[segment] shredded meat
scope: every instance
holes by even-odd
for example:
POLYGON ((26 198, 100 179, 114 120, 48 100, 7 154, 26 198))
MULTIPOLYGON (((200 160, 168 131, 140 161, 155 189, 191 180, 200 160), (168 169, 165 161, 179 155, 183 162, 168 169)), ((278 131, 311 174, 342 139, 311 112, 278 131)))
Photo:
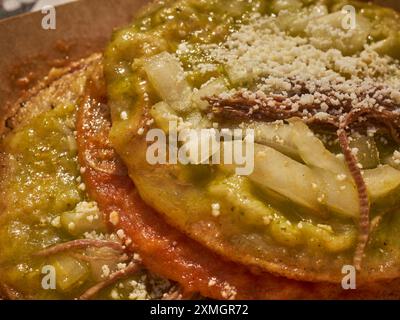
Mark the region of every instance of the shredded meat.
MULTIPOLYGON (((344 101, 340 108, 335 104, 329 105, 325 116, 322 118, 319 113, 320 105, 312 104, 299 106, 299 109, 293 109, 284 104, 296 103, 297 99, 286 98, 278 96, 249 98, 241 93, 239 93, 231 97, 225 98, 214 96, 205 98, 210 104, 212 113, 218 117, 242 121, 247 120, 261 121, 270 122, 280 120, 285 120, 294 117, 302 118, 305 123, 312 125, 326 125, 338 129, 343 120, 340 120, 347 115, 352 113, 354 109, 351 104, 344 101)), ((399 131, 395 128, 400 126, 400 115, 395 105, 386 103, 386 107, 382 105, 379 109, 371 108, 360 108, 360 113, 358 117, 354 117, 355 113, 349 118, 348 125, 355 125, 361 129, 365 129, 372 124, 381 129, 387 130, 396 142, 400 142, 400 136, 399 131), (362 115, 364 117, 363 121, 359 121, 362 115)))
POLYGON ((358 242, 354 257, 354 265, 358 271, 361 269, 361 264, 364 251, 368 241, 369 235, 369 229, 370 223, 369 219, 370 215, 370 207, 366 184, 363 178, 361 170, 357 164, 357 160, 353 154, 349 145, 348 137, 344 128, 338 130, 339 141, 342 149, 343 150, 348 167, 357 187, 358 194, 359 200, 359 210, 360 214, 359 223, 359 233, 358 242))
MULTIPOLYGON (((101 105, 97 102, 103 100, 104 95, 89 86, 87 96, 82 102, 78 111, 77 124, 77 137, 80 163, 82 167, 88 167, 83 176, 90 197, 97 202, 102 212, 110 213, 115 210, 119 213, 120 223, 112 228, 121 228, 132 241, 132 245, 126 247, 128 251, 134 251, 139 254, 146 269, 153 273, 178 283, 182 288, 183 298, 193 293, 199 293, 203 296, 216 299, 225 299, 223 293, 227 285, 237 289, 236 299, 291 299, 313 297, 317 297, 316 290, 305 290, 305 283, 291 280, 266 273, 255 274, 248 270, 245 266, 226 260, 167 224, 151 207, 147 206, 141 198, 129 176, 122 176, 103 172, 87 166, 86 152, 93 147, 101 151, 100 145, 95 145, 92 140, 99 141, 96 117, 102 115, 94 110, 101 105)), ((109 140, 102 140, 105 149, 109 149, 109 140)), ((106 131, 108 134, 111 127, 111 120, 106 131)))
MULTIPOLYGON (((237 289, 236 299, 376 299, 376 297, 385 297, 397 299, 400 295, 398 281, 392 280, 385 282, 358 285, 356 290, 343 290, 337 283, 331 284, 296 281, 275 275, 254 270, 250 271, 246 266, 226 260, 167 224, 153 209, 146 205, 139 195, 129 177, 112 174, 107 174, 89 167, 85 172, 83 176, 88 191, 92 199, 96 200, 102 212, 118 211, 120 216, 120 223, 113 228, 122 228, 134 245, 127 246, 127 250, 138 252, 147 270, 178 283, 182 287, 183 299, 193 292, 199 292, 202 296, 217 299, 226 299, 222 293, 227 284, 237 289)), ((94 145, 87 142, 97 137, 98 133, 91 124, 96 123, 92 117, 97 114, 89 110, 99 108, 98 99, 102 99, 102 95, 91 89, 84 101, 93 103, 82 103, 79 108, 77 129, 79 158, 82 167, 87 167, 85 153, 88 147, 93 149, 94 145)), ((109 148, 107 140, 103 140, 105 149, 109 148)), ((111 122, 105 132, 109 133, 111 122)))
POLYGON ((67 251, 73 249, 82 249, 90 247, 102 248, 103 247, 108 247, 115 250, 119 252, 123 252, 124 250, 121 244, 111 241, 98 240, 94 239, 78 239, 80 240, 75 240, 68 242, 55 245, 38 252, 34 255, 41 256, 48 256, 56 254, 67 251))
POLYGON ((115 258, 117 257, 111 255, 109 256, 105 255, 93 256, 89 256, 84 254, 74 253, 70 253, 70 256, 74 257, 75 259, 87 262, 92 262, 98 260, 110 260, 112 259, 122 263, 123 262, 127 262, 130 258, 127 254, 123 254, 118 256, 118 258, 115 258))
MULTIPOLYGON (((328 126, 336 130, 339 138, 339 142, 349 169, 356 185, 358 193, 360 218, 359 219, 359 236, 354 258, 354 266, 360 271, 363 256, 369 238, 370 226, 370 204, 366 185, 356 157, 352 153, 349 143, 347 132, 353 126, 360 130, 365 130, 372 124, 390 134, 395 141, 400 143, 400 136, 399 132, 400 120, 399 105, 395 103, 387 93, 387 88, 380 86, 365 91, 362 97, 357 97, 361 104, 355 106, 349 98, 338 102, 330 92, 323 92, 329 98, 325 100, 327 108, 322 118, 320 114, 321 107, 319 103, 299 104, 299 92, 282 96, 276 95, 269 96, 245 92, 240 92, 230 97, 215 96, 203 98, 209 102, 212 113, 217 117, 234 120, 245 121, 257 121, 272 122, 278 120, 284 120, 294 117, 301 117, 305 123, 311 125, 321 125, 328 126), (367 98, 372 98, 379 107, 363 106, 362 102, 367 98), (297 108, 292 108, 295 103, 297 108)), ((309 93, 303 85, 300 94, 305 94, 309 93)))

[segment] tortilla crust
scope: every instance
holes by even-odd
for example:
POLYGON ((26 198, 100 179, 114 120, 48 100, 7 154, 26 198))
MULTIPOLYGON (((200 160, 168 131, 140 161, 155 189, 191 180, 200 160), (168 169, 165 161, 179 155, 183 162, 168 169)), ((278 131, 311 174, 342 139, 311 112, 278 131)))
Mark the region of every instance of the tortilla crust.
POLYGON ((145 266, 151 271, 179 283, 186 293, 198 292, 207 297, 217 299, 384 299, 400 299, 399 280, 368 284, 357 290, 343 290, 340 284, 310 283, 292 280, 256 270, 249 270, 243 265, 228 261, 185 235, 166 223, 163 218, 141 199, 133 183, 126 173, 126 168, 112 147, 108 137, 111 123, 104 93, 104 81, 100 72, 97 77, 91 80, 78 111, 77 133, 80 166, 85 168, 83 176, 90 197, 96 201, 108 220, 109 214, 114 211, 120 215, 119 223, 115 226, 110 223, 110 228, 116 230, 121 229, 132 242, 128 249, 139 253, 145 266), (95 168, 87 159, 101 156, 99 168, 95 168))
MULTIPOLYGON (((254 269, 250 271, 245 266, 228 261, 188 237, 167 224, 155 211, 143 202, 130 179, 126 174, 126 169, 117 156, 108 139, 110 124, 107 105, 95 103, 97 100, 106 102, 101 96, 104 82, 101 65, 97 63, 96 76, 91 79, 91 86, 82 99, 78 115, 78 143, 80 164, 87 169, 83 176, 90 196, 98 202, 108 222, 108 216, 113 210, 120 214, 120 222, 117 226, 109 225, 110 229, 123 229, 133 242, 129 249, 140 253, 144 263, 150 271, 180 283, 187 292, 199 292, 207 297, 224 300, 221 291, 227 283, 237 289, 236 299, 400 299, 400 280, 371 283, 356 290, 343 290, 339 284, 313 283, 301 282, 260 272, 254 269), (86 158, 86 152, 96 155, 107 155, 107 161, 94 170, 86 158), (209 286, 211 280, 217 281, 215 286, 209 286), (111 167, 113 174, 106 173, 106 169, 111 167)), ((28 114, 31 109, 42 108, 39 113, 47 110, 48 104, 37 105, 31 102, 36 95, 45 94, 48 89, 60 82, 72 82, 74 77, 66 77, 73 72, 66 70, 63 74, 49 82, 42 89, 38 88, 23 98, 29 105, 23 112, 28 114)), ((0 299, 22 299, 27 298, 14 293, 7 284, 0 284, 0 299)), ((99 54, 97 62, 102 61, 99 54)), ((0 171, 7 170, 5 166, 0 171)))

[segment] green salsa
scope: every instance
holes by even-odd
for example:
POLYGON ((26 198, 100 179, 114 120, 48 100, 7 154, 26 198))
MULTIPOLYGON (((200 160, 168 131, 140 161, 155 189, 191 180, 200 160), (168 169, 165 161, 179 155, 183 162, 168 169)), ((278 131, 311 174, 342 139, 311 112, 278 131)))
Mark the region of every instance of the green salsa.
MULTIPOLYGON (((254 175, 236 176, 230 166, 197 164, 150 165, 146 158, 147 142, 145 138, 148 129, 157 128, 168 134, 170 120, 200 128, 212 128, 216 126, 204 98, 242 89, 257 90, 268 74, 259 66, 270 61, 281 63, 287 56, 271 53, 271 59, 262 60, 262 52, 253 56, 256 65, 246 66, 244 56, 259 39, 284 35, 283 41, 293 41, 293 48, 301 47, 317 57, 327 52, 332 54, 328 69, 347 80, 352 80, 351 66, 335 64, 335 59, 357 61, 366 65, 366 75, 374 81, 394 81, 399 79, 400 38, 399 15, 393 10, 355 1, 327 0, 180 0, 160 1, 146 8, 130 26, 115 32, 104 54, 104 65, 113 124, 111 138, 113 145, 128 167, 130 176, 147 204, 163 214, 167 221, 200 242, 230 259, 301 280, 338 281, 344 264, 351 264, 357 239, 358 207, 354 185, 341 159, 337 139, 333 132, 321 130, 312 133, 306 125, 293 122, 271 126, 261 123, 244 123, 255 129, 257 150, 254 175), (348 3, 356 9, 359 28, 352 31, 351 39, 337 31, 338 13, 348 3), (219 54, 239 51, 237 64, 219 54), (371 56, 388 69, 371 69, 371 56), (250 26, 257 36, 252 38, 242 29, 250 26), (248 46, 242 53, 235 38, 248 46), (332 27, 333 33, 326 33, 325 25, 332 27), (318 184, 307 177, 318 178, 318 184)), ((98 207, 87 195, 77 160, 76 113, 79 99, 75 98, 35 117, 25 126, 14 131, 1 141, 0 224, 0 285, 7 284, 30 299, 72 299, 103 279, 109 270, 103 267, 117 259, 105 248, 85 251, 84 258, 66 252, 44 258, 35 254, 43 249, 77 239, 95 237, 110 238, 98 207), (55 290, 45 290, 42 285, 47 266, 54 266, 57 276, 55 290)), ((386 136, 378 134, 374 137, 353 135, 351 147, 358 152, 371 200, 372 228, 362 275, 376 279, 397 277, 400 255, 399 220, 400 160, 392 157, 398 146, 386 136)), ((167 291, 169 282, 142 272, 101 292, 98 298, 129 299, 160 298, 146 290, 157 285, 167 291)), ((237 121, 221 120, 216 127, 230 129, 240 127, 237 121)), ((276 42, 276 50, 288 48, 276 42)))
MULTIPOLYGON (((268 158, 273 156, 279 169, 279 159, 289 162, 294 174, 304 168, 304 174, 314 176, 307 168, 303 167, 304 163, 326 183, 327 192, 309 201, 304 200, 299 192, 307 196, 314 183, 295 180, 301 189, 290 191, 290 185, 276 192, 268 181, 274 171, 267 164, 256 163, 257 177, 238 177, 222 166, 199 166, 199 170, 181 164, 151 166, 146 160, 146 131, 152 128, 160 128, 168 134, 168 121, 173 119, 202 128, 212 128, 214 124, 208 117, 207 103, 201 98, 244 88, 255 92, 268 73, 255 63, 246 65, 246 50, 240 51, 240 40, 251 53, 251 45, 259 43, 267 33, 294 42, 292 48, 301 47, 316 58, 310 59, 309 68, 313 70, 313 61, 321 54, 331 54, 327 67, 345 80, 353 80, 352 65, 335 63, 337 59, 358 59, 369 66, 367 55, 389 59, 387 71, 362 71, 361 77, 394 81, 399 77, 397 63, 399 38, 398 14, 393 10, 355 1, 262 1, 252 0, 220 1, 206 0, 202 1, 182 0, 161 2, 145 12, 129 27, 116 32, 105 53, 105 68, 113 125, 111 136, 114 146, 129 168, 130 174, 145 201, 163 214, 169 222, 188 233, 198 241, 237 261, 253 264, 274 272, 288 269, 287 275, 306 280, 321 280, 340 279, 342 265, 351 264, 358 235, 357 216, 358 205, 354 183, 346 180, 346 168, 336 173, 337 177, 313 167, 316 160, 308 159, 299 165, 291 160, 292 154, 284 152, 286 158, 269 150, 268 158), (342 9, 347 3, 355 8, 357 23, 355 29, 347 32, 341 29, 342 9), (245 32, 247 24, 250 31, 259 28, 256 39, 245 32), (349 184, 338 186, 340 191, 330 189, 343 179, 349 184), (233 61, 228 52, 235 52, 241 60, 233 61), (212 216, 213 205, 219 207, 218 215, 212 216), (229 56, 220 58, 221 51, 229 56)), ((395 217, 398 204, 398 171, 392 168, 375 169, 384 163, 383 155, 396 150, 377 136, 372 143, 374 152, 362 152, 369 141, 354 137, 352 148, 360 152, 360 160, 367 172, 372 208, 372 219, 383 215, 383 220, 395 217), (395 174, 393 184, 386 180, 379 188, 375 183, 379 174, 389 177, 389 171, 395 174), (379 190, 390 190, 390 200, 381 197, 379 190)), ((379 271, 383 256, 389 273, 394 273, 399 251, 397 245, 375 248, 375 232, 382 232, 389 238, 396 238, 395 234, 382 222, 373 233, 364 264, 365 273, 379 271)), ((320 151, 329 150, 335 154, 337 140, 331 138, 332 132, 316 132, 325 144, 320 151)), ((285 53, 283 44, 276 42, 276 55, 270 59, 284 65, 285 53)), ((236 128, 238 123, 223 120, 218 125, 223 128, 236 128)), ((268 64, 268 57, 263 60, 254 53, 254 61, 268 64)), ((326 165, 341 162, 328 157, 326 165)), ((321 142, 310 140, 312 146, 321 142)))
POLYGON ((41 270, 46 263, 43 259, 33 258, 32 254, 46 247, 62 242, 68 241, 72 238, 60 229, 51 227, 51 221, 62 213, 73 209, 86 195, 78 188, 79 184, 77 180, 79 173, 77 162, 77 148, 74 134, 75 126, 75 105, 60 106, 33 119, 30 124, 7 137, 3 142, 4 150, 7 155, 7 161, 10 169, 2 183, 2 199, 5 205, 5 210, 0 217, 1 221, 0 235, 1 241, 0 248, 1 282, 12 283, 16 290, 20 289, 27 294, 31 294, 37 298, 50 298, 53 294, 40 289, 42 275, 41 270))

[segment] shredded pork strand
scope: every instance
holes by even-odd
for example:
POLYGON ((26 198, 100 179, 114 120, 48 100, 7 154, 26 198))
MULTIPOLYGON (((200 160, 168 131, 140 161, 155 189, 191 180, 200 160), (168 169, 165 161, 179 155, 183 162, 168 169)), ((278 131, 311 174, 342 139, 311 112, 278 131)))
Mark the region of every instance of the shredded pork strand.
MULTIPOLYGON (((102 248, 107 247, 118 251, 121 255, 118 261, 125 261, 133 259, 125 253, 122 245, 116 242, 110 241, 91 239, 81 239, 55 245, 43 250, 35 254, 37 256, 48 256, 75 249, 82 249, 90 247, 102 248)), ((79 298, 79 300, 88 300, 94 298, 102 290, 116 283, 122 279, 130 276, 139 272, 143 267, 138 261, 131 261, 125 268, 114 272, 107 279, 96 284, 85 291, 79 298)), ((89 262, 93 259, 83 255, 76 254, 75 257, 82 260, 89 262)))
POLYGON ((262 92, 239 91, 227 97, 219 96, 206 97, 203 99, 209 102, 213 114, 223 118, 242 120, 270 121, 285 120, 294 117, 298 117, 308 124, 322 124, 331 126, 338 129, 344 117, 356 110, 360 110, 358 114, 354 113, 350 118, 349 124, 356 124, 362 128, 367 127, 373 121, 375 125, 388 130, 396 142, 400 142, 400 136, 396 127, 400 127, 400 105, 392 99, 390 88, 381 85, 377 87, 367 87, 363 93, 358 95, 355 101, 345 95, 342 99, 337 98, 338 94, 334 90, 328 91, 318 87, 319 98, 307 103, 302 102, 302 97, 308 95, 315 94, 303 84, 295 80, 287 80, 293 85, 301 88, 295 91, 284 94, 267 95, 262 92), (326 110, 321 112, 321 103, 326 104, 326 110))
MULTIPOLYGON (((98 260, 109 260, 114 259, 115 261, 115 256, 110 255, 110 256, 105 255, 105 256, 100 255, 98 256, 89 256, 85 254, 74 253, 70 253, 70 255, 78 260, 80 260, 86 262, 92 262, 98 260)), ((130 258, 128 255, 124 254, 122 255, 120 255, 116 261, 117 261, 120 263, 127 262, 130 258)))
POLYGON ((78 239, 80 240, 75 240, 64 243, 58 244, 35 253, 36 256, 48 256, 74 249, 82 249, 90 247, 94 247, 98 248, 107 247, 115 250, 119 252, 123 252, 124 250, 123 246, 119 243, 111 241, 98 240, 94 239, 78 239))
POLYGON ((354 257, 354 265, 357 270, 361 270, 362 261, 369 237, 370 231, 370 204, 366 185, 356 156, 352 153, 347 132, 353 126, 366 131, 371 124, 380 129, 390 134, 394 141, 400 143, 400 136, 399 132, 400 120, 399 104, 390 97, 390 89, 384 86, 371 87, 363 92, 361 96, 357 96, 356 104, 349 99, 337 100, 334 92, 324 91, 326 110, 321 114, 321 101, 299 104, 302 94, 308 94, 307 90, 300 84, 300 90, 293 94, 277 95, 268 96, 261 92, 256 93, 240 91, 230 96, 219 96, 205 97, 204 99, 209 102, 212 114, 223 119, 243 121, 258 121, 271 122, 279 120, 285 120, 295 117, 300 117, 306 123, 310 125, 323 125, 328 126, 336 130, 344 157, 356 185, 358 193, 360 218, 359 219, 359 235, 354 257), (374 102, 371 107, 370 101, 374 102))
POLYGON ((363 178, 361 169, 359 168, 356 157, 353 154, 350 147, 348 137, 345 129, 341 127, 338 131, 339 142, 344 154, 347 165, 357 187, 359 202, 359 210, 360 214, 359 223, 359 232, 358 241, 353 262, 356 270, 360 271, 365 248, 366 248, 368 242, 370 229, 370 204, 366 184, 363 178))

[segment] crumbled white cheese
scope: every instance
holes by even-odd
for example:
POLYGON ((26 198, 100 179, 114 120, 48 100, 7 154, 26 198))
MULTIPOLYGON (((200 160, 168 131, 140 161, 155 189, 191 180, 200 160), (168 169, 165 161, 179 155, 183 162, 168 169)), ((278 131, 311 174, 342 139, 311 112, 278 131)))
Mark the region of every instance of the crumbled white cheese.
POLYGON ((117 266, 118 269, 121 270, 125 269, 127 267, 126 263, 118 263, 117 266))
POLYGON ((121 298, 119 293, 117 289, 113 289, 110 294, 110 297, 114 300, 120 300, 121 298))
POLYGON ((359 149, 357 148, 353 148, 352 147, 351 152, 353 156, 357 156, 359 152, 359 149))
POLYGON ((149 126, 150 126, 156 121, 154 119, 150 119, 146 121, 146 125, 149 126))
POLYGON ((338 154, 337 153, 336 158, 340 160, 344 160, 345 158, 344 154, 338 154))
POLYGON ((133 258, 133 260, 137 262, 141 262, 142 260, 141 256, 137 253, 134 253, 133 258))
POLYGON ((271 218, 269 216, 265 216, 264 215, 263 220, 264 225, 268 225, 266 226, 270 225, 271 221, 271 218))
POLYGON ((70 222, 68 225, 68 229, 71 231, 75 230, 76 226, 74 222, 70 222))
POLYGON ((305 105, 309 105, 313 104, 314 100, 314 96, 310 94, 304 94, 306 95, 302 95, 299 102, 301 103, 299 104, 305 105))
POLYGON ((225 283, 222 292, 221 290, 221 294, 224 299, 233 300, 234 300, 237 294, 237 291, 235 287, 230 285, 231 284, 225 283))
POLYGON ((125 237, 125 232, 121 229, 120 229, 116 232, 117 236, 121 239, 124 239, 125 237))
POLYGON ((118 212, 114 211, 113 211, 110 213, 109 220, 115 227, 119 222, 119 216, 118 212))
POLYGON ((109 276, 111 272, 110 269, 108 265, 104 265, 101 267, 102 271, 101 277, 104 278, 110 277, 109 276))
POLYGON ((396 150, 395 152, 394 150, 393 159, 393 160, 396 165, 400 165, 400 152, 396 150))
POLYGON ((213 203, 211 206, 212 210, 212 214, 214 217, 218 217, 220 214, 220 204, 218 203, 213 203))
POLYGON ((122 111, 120 114, 120 115, 121 120, 125 120, 124 121, 128 119, 128 115, 126 111, 122 111))
POLYGON ((302 222, 299 222, 297 225, 298 228, 301 229, 303 228, 303 226, 302 222))
POLYGON ((209 288, 210 287, 215 286, 217 282, 215 278, 211 278, 208 283, 209 288))
MULTIPOLYGON (((200 45, 200 49, 213 60, 225 66, 230 80, 235 84, 245 84, 257 79, 257 90, 266 94, 277 93, 287 96, 289 91, 298 92, 295 96, 285 101, 285 105, 295 111, 301 106, 313 104, 320 107, 316 109, 316 118, 322 120, 327 118, 330 105, 339 106, 342 101, 350 101, 355 105, 369 107, 378 107, 378 98, 385 96, 397 103, 400 99, 400 91, 396 88, 400 86, 400 70, 398 61, 388 56, 381 56, 368 45, 364 49, 361 53, 349 56, 336 49, 321 50, 318 45, 310 43, 310 39, 299 37, 293 37, 280 30, 275 17, 257 15, 251 18, 250 23, 242 26, 227 37, 224 43, 200 45), (365 97, 365 92, 371 91, 375 90, 372 96, 365 97), (341 74, 352 74, 351 78, 347 79, 341 74), (383 89, 376 90, 378 84, 383 84, 383 89), (309 92, 305 94, 301 93, 305 88, 309 92), (295 83, 303 83, 303 87, 295 83)), ((220 99, 227 99, 236 92, 232 91, 219 94, 220 99)), ((275 107, 275 101, 269 101, 269 107, 275 107)), ((319 24, 318 28, 330 28, 319 24)), ((306 116, 308 111, 304 110, 306 116)))
POLYGON ((62 217, 58 216, 56 217, 51 221, 51 225, 56 228, 60 228, 61 226, 61 218, 62 217))
POLYGON ((81 183, 78 187, 79 190, 84 191, 86 190, 86 186, 85 183, 81 183))

